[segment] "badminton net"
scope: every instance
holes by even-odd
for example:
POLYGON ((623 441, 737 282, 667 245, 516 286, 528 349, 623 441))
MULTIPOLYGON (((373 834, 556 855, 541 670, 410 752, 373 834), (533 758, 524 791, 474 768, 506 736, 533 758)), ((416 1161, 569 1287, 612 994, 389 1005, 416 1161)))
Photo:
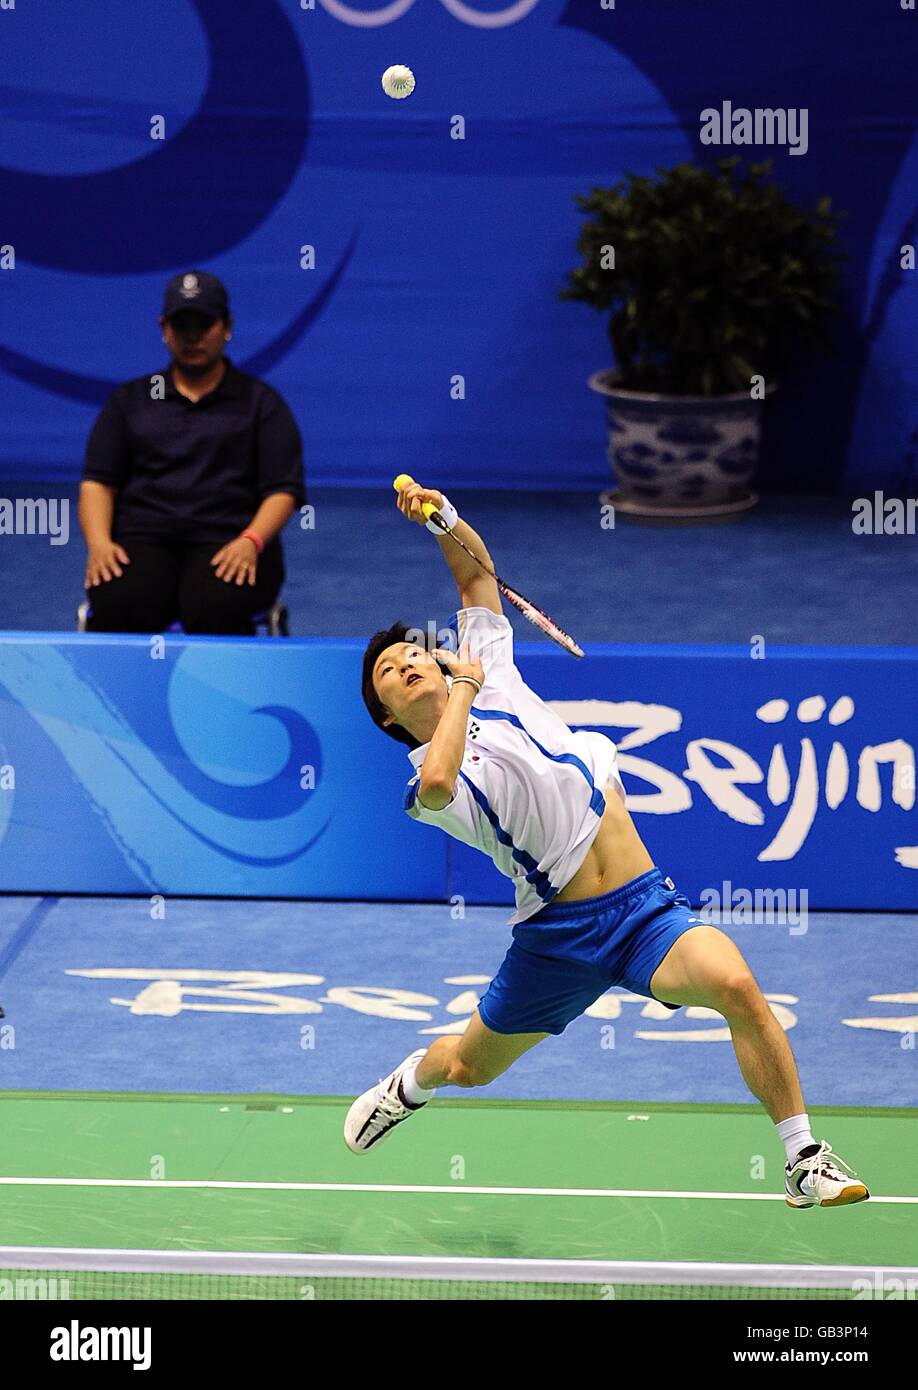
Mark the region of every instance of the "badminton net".
POLYGON ((900 1280, 904 1289, 918 1289, 918 1269, 854 1266, 560 1260, 562 1261, 392 1256, 171 1251, 50 1247, 0 1247, 0 1293, 4 1298, 118 1301, 125 1300, 552 1300, 850 1300, 876 1297, 874 1290, 900 1280))

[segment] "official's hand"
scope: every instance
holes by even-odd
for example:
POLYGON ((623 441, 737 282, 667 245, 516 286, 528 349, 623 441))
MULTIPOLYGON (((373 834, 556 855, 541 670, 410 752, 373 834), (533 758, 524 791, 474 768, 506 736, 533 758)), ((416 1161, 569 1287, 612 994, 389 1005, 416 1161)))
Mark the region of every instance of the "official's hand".
POLYGON ((211 558, 210 565, 216 566, 215 575, 229 584, 234 578, 238 587, 247 581, 251 586, 256 583, 258 552, 255 543, 249 537, 236 537, 225 545, 211 558))
POLYGON ((418 484, 413 482, 400 489, 397 495, 397 506, 408 518, 422 525, 426 525, 427 519, 422 512, 422 504, 430 500, 438 510, 443 504, 443 496, 439 491, 425 488, 418 484))
POLYGON ((120 564, 129 564, 130 560, 123 547, 109 539, 108 541, 90 545, 84 582, 84 588, 94 587, 115 577, 122 577, 123 571, 120 564))
POLYGON ((460 649, 458 655, 447 648, 437 648, 431 651, 431 655, 445 666, 449 675, 453 677, 463 675, 470 676, 483 686, 485 678, 483 667, 479 661, 470 657, 470 643, 466 642, 460 649))

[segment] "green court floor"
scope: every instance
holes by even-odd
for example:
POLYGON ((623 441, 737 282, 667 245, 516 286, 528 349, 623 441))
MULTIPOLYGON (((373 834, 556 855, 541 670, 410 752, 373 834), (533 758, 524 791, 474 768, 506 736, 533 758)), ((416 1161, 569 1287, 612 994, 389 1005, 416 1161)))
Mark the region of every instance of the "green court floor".
POLYGON ((343 1146, 342 1125, 348 1102, 337 1098, 0 1093, 0 1245, 174 1250, 464 1256, 527 1258, 917 1266, 918 1258, 918 1126, 914 1110, 810 1111, 817 1137, 826 1137, 869 1186, 873 1200, 851 1208, 796 1211, 783 1201, 783 1151, 765 1114, 756 1106, 655 1105, 464 1100, 434 1101, 373 1153, 354 1156, 343 1146))

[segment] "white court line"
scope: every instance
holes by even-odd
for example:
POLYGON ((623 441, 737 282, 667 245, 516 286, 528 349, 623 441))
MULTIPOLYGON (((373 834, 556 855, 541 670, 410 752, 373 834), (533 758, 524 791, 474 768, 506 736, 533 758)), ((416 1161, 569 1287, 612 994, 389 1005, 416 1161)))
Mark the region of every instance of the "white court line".
MULTIPOLYGON (((450 1185, 403 1185, 347 1183, 309 1183, 242 1181, 33 1177, 14 1177, 2 1176, 0 1185, 19 1186, 103 1187, 246 1190, 404 1193, 427 1194, 457 1194, 516 1196, 685 1199, 761 1201, 785 1201, 783 1193, 718 1192, 671 1190, 550 1188, 533 1187, 469 1186, 460 1182, 450 1185)), ((897 1204, 918 1204, 918 1196, 871 1196, 870 1203, 897 1204)))

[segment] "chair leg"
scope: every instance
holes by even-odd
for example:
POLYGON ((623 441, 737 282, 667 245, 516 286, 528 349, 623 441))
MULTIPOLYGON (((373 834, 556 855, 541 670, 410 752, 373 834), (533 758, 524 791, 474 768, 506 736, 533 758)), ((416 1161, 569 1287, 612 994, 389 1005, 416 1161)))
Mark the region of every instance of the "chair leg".
POLYGON ((287 606, 281 602, 276 602, 269 611, 268 618, 268 631, 271 636, 289 636, 289 616, 287 606))

